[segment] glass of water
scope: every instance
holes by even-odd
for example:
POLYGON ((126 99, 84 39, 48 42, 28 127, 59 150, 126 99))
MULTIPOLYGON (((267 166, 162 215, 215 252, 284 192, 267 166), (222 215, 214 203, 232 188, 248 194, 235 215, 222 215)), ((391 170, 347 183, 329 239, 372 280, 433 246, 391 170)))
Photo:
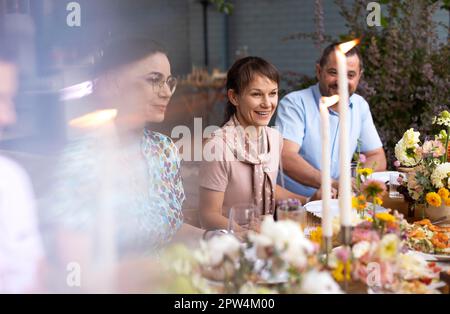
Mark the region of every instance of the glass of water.
POLYGON ((391 173, 389 177, 389 197, 394 199, 397 198, 402 198, 402 196, 399 192, 398 189, 400 185, 399 180, 398 182, 399 174, 397 173, 391 173))

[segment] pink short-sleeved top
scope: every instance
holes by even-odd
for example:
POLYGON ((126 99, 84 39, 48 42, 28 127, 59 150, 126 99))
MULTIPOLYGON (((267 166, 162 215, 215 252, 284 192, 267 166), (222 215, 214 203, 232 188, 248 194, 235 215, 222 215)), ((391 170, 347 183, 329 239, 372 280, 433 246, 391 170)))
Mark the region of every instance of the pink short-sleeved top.
MULTIPOLYGON (((222 209, 222 214, 227 217, 229 209, 234 205, 241 203, 250 203, 257 204, 264 193, 264 183, 254 187, 252 182, 257 182, 262 180, 255 180, 255 171, 261 171, 253 165, 237 158, 229 158, 234 156, 234 154, 229 146, 224 144, 223 138, 219 136, 214 136, 206 142, 204 151, 212 151, 214 156, 222 156, 222 158, 215 158, 211 161, 203 160, 200 167, 200 186, 207 189, 225 193, 222 209)), ((280 133, 276 130, 269 127, 265 127, 268 142, 267 153, 268 158, 264 163, 262 169, 269 177, 274 189, 276 184, 282 146, 282 138, 280 133)), ((259 205, 260 209, 263 214, 273 214, 275 200, 273 190, 270 196, 273 204, 272 209, 269 213, 265 212, 263 206, 259 205)), ((264 173, 256 173, 261 179, 264 173)))

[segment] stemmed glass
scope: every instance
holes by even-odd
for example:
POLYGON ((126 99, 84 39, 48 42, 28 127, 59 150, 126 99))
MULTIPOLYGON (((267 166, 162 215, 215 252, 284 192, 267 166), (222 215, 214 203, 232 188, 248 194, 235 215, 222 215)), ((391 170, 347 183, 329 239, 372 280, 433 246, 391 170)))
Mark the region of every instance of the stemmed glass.
POLYGON ((228 218, 228 232, 233 234, 242 240, 245 236, 249 230, 259 231, 261 220, 261 214, 257 207, 253 204, 249 203, 240 203, 242 204, 237 204, 230 208, 228 218))

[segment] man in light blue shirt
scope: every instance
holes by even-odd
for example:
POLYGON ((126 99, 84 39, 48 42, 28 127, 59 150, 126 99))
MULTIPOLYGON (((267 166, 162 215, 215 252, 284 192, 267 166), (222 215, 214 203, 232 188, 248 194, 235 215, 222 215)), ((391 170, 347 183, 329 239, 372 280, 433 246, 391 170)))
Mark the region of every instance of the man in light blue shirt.
MULTIPOLYGON (((306 89, 289 93, 280 101, 275 124, 283 136, 284 140, 282 155, 285 188, 295 193, 310 196, 321 186, 321 157, 322 159, 319 101, 322 96, 327 97, 338 94, 337 71, 337 65, 334 51, 337 44, 332 44, 325 49, 316 67, 317 84, 306 89)), ((374 124, 368 103, 360 95, 354 94, 362 74, 362 58, 357 48, 354 48, 347 53, 347 71, 349 86, 349 98, 350 146, 350 158, 358 148, 358 140, 360 144, 360 151, 366 155, 365 166, 374 167, 376 172, 386 170, 386 159, 382 144, 374 124)), ((330 131, 331 173, 334 188, 338 189, 339 167, 339 109, 337 104, 329 107, 330 119, 330 131)))

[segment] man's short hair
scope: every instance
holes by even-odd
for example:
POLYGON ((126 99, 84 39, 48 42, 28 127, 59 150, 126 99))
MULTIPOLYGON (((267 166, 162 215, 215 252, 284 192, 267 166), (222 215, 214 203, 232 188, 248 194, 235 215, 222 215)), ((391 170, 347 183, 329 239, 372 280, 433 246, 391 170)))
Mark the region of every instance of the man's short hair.
MULTIPOLYGON (((317 62, 322 68, 327 64, 330 54, 334 52, 336 48, 336 46, 340 45, 342 43, 335 42, 326 47, 323 51, 322 55, 318 61, 317 62)), ((363 61, 362 56, 358 47, 356 46, 349 50, 346 54, 347 57, 355 55, 357 55, 359 59, 360 63, 360 69, 362 72, 363 68, 363 61)))

